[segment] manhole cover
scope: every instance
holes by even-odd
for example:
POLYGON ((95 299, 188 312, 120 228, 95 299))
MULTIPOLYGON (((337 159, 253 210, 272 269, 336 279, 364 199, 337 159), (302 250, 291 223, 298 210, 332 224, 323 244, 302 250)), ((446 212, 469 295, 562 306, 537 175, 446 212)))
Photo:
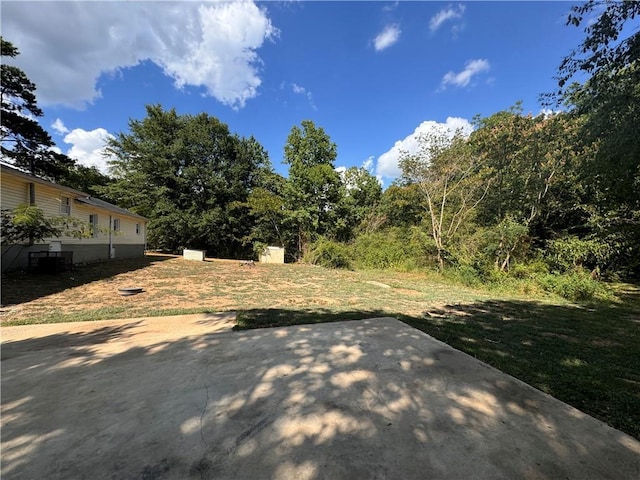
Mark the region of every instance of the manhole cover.
POLYGON ((141 287, 131 287, 129 288, 122 288, 118 289, 118 293, 121 295, 125 296, 129 296, 137 294, 143 292, 143 288, 141 287))

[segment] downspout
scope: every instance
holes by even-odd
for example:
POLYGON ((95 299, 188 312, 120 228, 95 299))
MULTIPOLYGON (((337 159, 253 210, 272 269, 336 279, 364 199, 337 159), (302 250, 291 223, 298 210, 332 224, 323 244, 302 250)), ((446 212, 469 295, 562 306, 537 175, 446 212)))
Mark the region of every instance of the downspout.
POLYGON ((109 235, 108 254, 108 258, 111 259, 112 257, 112 217, 113 216, 109 215, 109 235))

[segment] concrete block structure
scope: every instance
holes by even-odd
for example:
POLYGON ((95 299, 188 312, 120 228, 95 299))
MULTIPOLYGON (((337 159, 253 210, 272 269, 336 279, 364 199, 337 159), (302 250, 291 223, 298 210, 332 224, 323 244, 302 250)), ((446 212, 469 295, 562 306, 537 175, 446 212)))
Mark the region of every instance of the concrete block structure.
POLYGON ((264 250, 259 259, 261 263, 270 263, 285 264, 285 249, 281 247, 273 246, 268 246, 264 250))

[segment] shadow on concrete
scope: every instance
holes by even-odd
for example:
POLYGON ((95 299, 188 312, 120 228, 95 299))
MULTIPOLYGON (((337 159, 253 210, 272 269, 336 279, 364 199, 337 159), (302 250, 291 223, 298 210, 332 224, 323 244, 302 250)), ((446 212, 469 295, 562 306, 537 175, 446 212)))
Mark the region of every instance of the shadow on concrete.
POLYGON ((110 278, 120 274, 141 269, 153 264, 174 258, 173 256, 149 254, 143 257, 127 259, 117 259, 83 265, 74 265, 73 270, 64 272, 54 275, 49 275, 19 271, 2 274, 2 288, 0 301, 2 305, 13 305, 27 302, 85 284, 110 278))
POLYGON ((236 318, 236 325, 233 330, 239 331, 260 328, 269 328, 281 326, 304 325, 323 323, 329 323, 341 321, 358 320, 388 316, 388 313, 380 310, 351 310, 337 311, 333 309, 320 308, 306 309, 303 308, 293 309, 264 308, 266 309, 245 309, 238 312, 236 318))
POLYGON ((185 479, 254 479, 493 478, 630 478, 640 471, 640 447, 628 437, 395 320, 387 319, 201 335, 145 344, 129 337, 130 324, 87 334, 59 334, 38 342, 30 339, 8 343, 2 350, 9 353, 2 366, 2 478, 185 479))
POLYGON ((126 332, 142 324, 142 321, 134 321, 126 324, 99 328, 85 333, 62 333, 54 334, 42 337, 36 337, 18 341, 3 343, 2 348, 0 352, 2 361, 4 361, 34 352, 42 351, 46 351, 50 349, 61 349, 82 350, 98 344, 130 338, 131 335, 126 332))

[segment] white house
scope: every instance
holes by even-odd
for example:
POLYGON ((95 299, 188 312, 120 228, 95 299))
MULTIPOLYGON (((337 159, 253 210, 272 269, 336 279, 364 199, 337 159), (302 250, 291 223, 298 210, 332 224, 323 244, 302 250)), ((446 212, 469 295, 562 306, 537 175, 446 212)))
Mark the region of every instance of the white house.
POLYGON ((44 180, 4 164, 0 164, 1 171, 0 182, 0 209, 5 210, 12 210, 21 205, 35 205, 49 218, 62 215, 74 217, 94 227, 91 238, 79 238, 69 237, 49 238, 31 246, 21 245, 2 245, 2 271, 28 267, 29 252, 56 251, 72 252, 73 263, 80 263, 119 258, 143 257, 146 243, 146 219, 143 217, 79 191, 44 180))

